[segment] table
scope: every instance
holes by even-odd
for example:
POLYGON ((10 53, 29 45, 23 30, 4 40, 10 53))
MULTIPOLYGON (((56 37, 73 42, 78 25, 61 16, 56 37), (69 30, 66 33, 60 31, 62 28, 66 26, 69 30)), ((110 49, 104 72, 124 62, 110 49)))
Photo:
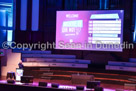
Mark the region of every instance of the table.
POLYGON ((93 75, 89 75, 79 74, 72 74, 71 76, 72 80, 71 78, 72 84, 87 84, 87 81, 94 81, 94 76, 93 75))

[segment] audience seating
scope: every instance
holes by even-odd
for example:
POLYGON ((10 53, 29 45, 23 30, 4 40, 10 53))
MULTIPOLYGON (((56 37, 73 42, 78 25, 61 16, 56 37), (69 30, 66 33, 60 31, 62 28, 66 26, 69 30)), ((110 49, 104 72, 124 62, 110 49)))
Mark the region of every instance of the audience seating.
POLYGON ((130 57, 129 62, 125 62, 113 61, 109 61, 107 66, 106 64, 106 70, 112 70, 123 71, 136 72, 136 59, 135 58, 131 58, 130 57))

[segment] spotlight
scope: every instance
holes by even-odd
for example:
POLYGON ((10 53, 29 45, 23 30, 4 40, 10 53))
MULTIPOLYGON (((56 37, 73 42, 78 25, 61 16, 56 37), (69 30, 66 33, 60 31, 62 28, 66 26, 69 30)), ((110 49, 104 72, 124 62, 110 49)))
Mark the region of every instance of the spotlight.
POLYGON ((59 86, 59 84, 53 83, 50 85, 54 88, 58 88, 59 86))

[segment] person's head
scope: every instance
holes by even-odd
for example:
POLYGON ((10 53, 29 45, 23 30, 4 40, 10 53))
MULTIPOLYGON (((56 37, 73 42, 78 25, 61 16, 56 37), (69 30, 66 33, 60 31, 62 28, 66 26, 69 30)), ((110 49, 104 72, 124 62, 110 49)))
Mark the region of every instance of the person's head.
POLYGON ((22 64, 22 61, 20 61, 19 64, 22 64))

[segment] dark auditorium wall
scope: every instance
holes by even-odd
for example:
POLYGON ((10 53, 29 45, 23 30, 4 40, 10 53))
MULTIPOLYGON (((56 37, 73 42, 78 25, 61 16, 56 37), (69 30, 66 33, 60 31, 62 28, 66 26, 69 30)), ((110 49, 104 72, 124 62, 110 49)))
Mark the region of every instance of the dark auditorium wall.
MULTIPOLYGON (((15 41, 21 43, 19 42, 26 43, 37 43, 38 41, 43 42, 48 42, 46 41, 53 42, 55 41, 56 27, 56 11, 59 10, 96 10, 103 9, 114 10, 123 9, 125 13, 124 20, 124 32, 123 37, 124 35, 124 41, 128 41, 130 44, 132 41, 132 34, 133 30, 131 29, 132 21, 132 4, 133 0, 44 0, 40 0, 39 11, 39 31, 33 31, 31 30, 31 26, 32 4, 32 0, 27 0, 28 2, 27 7, 28 5, 28 9, 27 14, 28 12, 27 21, 27 27, 26 31, 21 31, 20 28, 20 14, 21 0, 16 0, 16 20, 15 37, 15 41), (104 5, 104 3, 105 5, 105 1, 109 1, 107 3, 106 9, 104 5)), ((135 57, 136 58, 135 54, 136 52, 136 47, 135 49, 129 50, 125 50, 122 52, 108 52, 92 51, 66 50, 52 50, 54 54, 72 54, 77 55, 77 58, 90 59, 93 63, 100 64, 106 64, 108 60, 109 61, 113 61, 111 60, 118 61, 128 61, 129 58, 135 57)))
POLYGON ((1 76, 1 56, 0 58, 0 78, 1 76))

